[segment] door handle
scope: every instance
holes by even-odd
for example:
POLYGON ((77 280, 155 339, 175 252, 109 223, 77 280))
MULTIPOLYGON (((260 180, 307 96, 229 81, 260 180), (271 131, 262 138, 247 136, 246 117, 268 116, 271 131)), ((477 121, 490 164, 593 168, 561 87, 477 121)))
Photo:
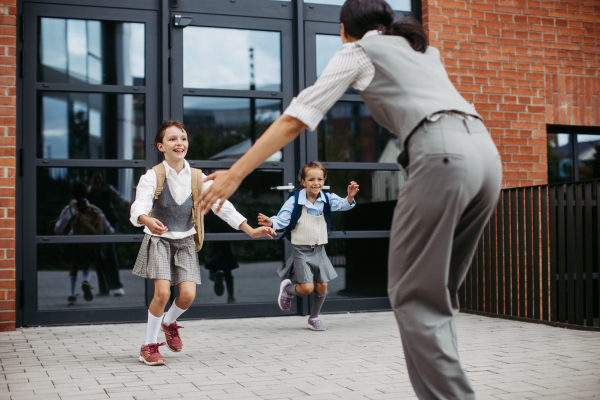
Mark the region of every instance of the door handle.
MULTIPOLYGON (((271 190, 287 190, 291 192, 292 191, 296 188, 295 187, 292 183, 287 183, 289 184, 285 186, 281 186, 271 187, 271 190)), ((328 185, 324 185, 323 188, 325 190, 330 190, 330 186, 328 185)))

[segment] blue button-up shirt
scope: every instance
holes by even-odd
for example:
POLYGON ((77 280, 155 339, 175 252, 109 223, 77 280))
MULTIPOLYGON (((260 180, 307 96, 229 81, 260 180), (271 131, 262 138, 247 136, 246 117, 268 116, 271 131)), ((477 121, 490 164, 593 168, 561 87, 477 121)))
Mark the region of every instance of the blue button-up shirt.
MULTIPOLYGON (((292 195, 284 204, 277 216, 270 217, 273 223, 273 229, 283 229, 289 225, 291 221, 291 217, 294 206, 295 199, 292 195)), ((299 204, 305 206, 308 214, 316 216, 322 215, 325 202, 325 194, 321 191, 317 199, 314 204, 307 200, 306 193, 306 189, 302 189, 299 194, 299 204)), ((352 209, 356 204, 355 199, 350 205, 347 198, 342 198, 337 195, 332 193, 328 193, 329 202, 331 207, 331 211, 346 211, 352 209)))

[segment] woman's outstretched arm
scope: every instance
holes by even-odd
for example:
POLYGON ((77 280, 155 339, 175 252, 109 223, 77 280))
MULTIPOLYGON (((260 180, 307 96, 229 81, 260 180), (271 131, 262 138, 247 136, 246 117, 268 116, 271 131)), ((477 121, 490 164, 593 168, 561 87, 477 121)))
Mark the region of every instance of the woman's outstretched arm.
POLYGON ((306 128, 305 124, 296 118, 283 114, 273 122, 269 128, 265 131, 247 153, 238 160, 229 170, 217 171, 207 176, 204 181, 213 180, 213 184, 196 200, 196 204, 201 203, 201 208, 204 214, 208 213, 215 202, 220 199, 221 201, 219 207, 237 190, 244 178, 248 175, 267 159, 293 140, 306 128))

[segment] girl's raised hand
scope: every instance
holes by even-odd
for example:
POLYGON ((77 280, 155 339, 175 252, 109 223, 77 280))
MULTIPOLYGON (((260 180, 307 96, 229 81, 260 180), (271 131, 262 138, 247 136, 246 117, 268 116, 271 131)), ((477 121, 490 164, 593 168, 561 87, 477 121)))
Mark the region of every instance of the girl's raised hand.
POLYGON ((352 197, 352 198, 357 194, 359 190, 359 186, 355 181, 351 181, 350 185, 348 187, 348 197, 352 197))
POLYGON ((272 227, 273 225, 272 220, 268 217, 260 213, 258 215, 258 224, 263 226, 272 227))
POLYGON ((273 239, 273 236, 277 236, 276 232, 272 229, 273 228, 262 226, 264 227, 260 227, 253 229, 250 235, 253 238, 268 237, 272 239, 273 239))

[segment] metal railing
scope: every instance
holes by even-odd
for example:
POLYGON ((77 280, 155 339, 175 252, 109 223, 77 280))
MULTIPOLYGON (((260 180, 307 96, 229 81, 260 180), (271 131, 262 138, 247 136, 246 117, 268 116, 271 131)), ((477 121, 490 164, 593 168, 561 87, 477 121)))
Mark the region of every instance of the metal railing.
POLYGON ((600 180, 507 189, 502 190, 497 207, 481 238, 470 270, 459 292, 461 310, 592 327, 599 327, 598 314, 600 307, 600 281, 598 277, 600 254, 600 215, 597 204, 600 197, 600 180))

